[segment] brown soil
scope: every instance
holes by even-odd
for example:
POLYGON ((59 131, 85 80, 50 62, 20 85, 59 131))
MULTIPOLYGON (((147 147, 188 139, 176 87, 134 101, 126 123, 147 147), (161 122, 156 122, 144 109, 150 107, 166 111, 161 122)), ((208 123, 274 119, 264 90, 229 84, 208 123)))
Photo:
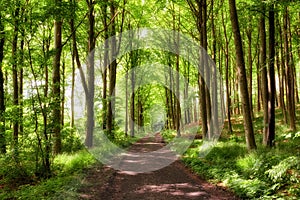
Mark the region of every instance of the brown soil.
MULTIPOLYGON (((209 199, 238 199, 234 194, 219 186, 216 186, 200 178, 191 172, 181 161, 177 160, 168 166, 153 172, 133 174, 115 170, 111 168, 97 166, 89 170, 86 177, 83 181, 84 183, 84 187, 80 189, 80 199, 85 200, 87 199, 96 200, 160 200, 209 199)), ((161 148, 164 144, 159 134, 154 137, 147 137, 142 139, 131 147, 129 151, 138 152, 152 151, 161 148)), ((126 163, 126 159, 130 159, 125 157, 121 162, 126 163)))

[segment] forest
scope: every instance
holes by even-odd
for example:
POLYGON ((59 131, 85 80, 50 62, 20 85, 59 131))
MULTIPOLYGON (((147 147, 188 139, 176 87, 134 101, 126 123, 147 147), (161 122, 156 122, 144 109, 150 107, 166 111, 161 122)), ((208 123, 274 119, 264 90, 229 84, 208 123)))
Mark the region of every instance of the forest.
MULTIPOLYGON (((159 165, 158 176, 167 164, 174 168, 165 168, 171 174, 192 174, 213 187, 223 188, 217 199, 229 199, 221 196, 232 195, 232 199, 298 199, 300 195, 300 92, 300 2, 295 0, 43 0, 1 0, 0 5, 0 199, 152 199, 147 194, 133 197, 127 196, 132 188, 117 190, 121 175, 117 173, 128 166, 112 159, 131 150, 141 153, 146 149, 153 151, 155 145, 167 147, 177 154, 185 170, 172 171, 179 161, 173 165, 169 153, 164 161, 159 161, 145 155, 146 162, 139 166, 139 161, 132 161, 129 167, 141 174, 140 167, 144 172, 155 171, 159 165)), ((204 199, 204 196, 187 196, 172 195, 166 199, 204 199)), ((166 188, 165 195, 171 195, 166 188)), ((145 186, 148 179, 143 178, 145 186)), ((133 189, 133 193, 141 190, 133 189)))

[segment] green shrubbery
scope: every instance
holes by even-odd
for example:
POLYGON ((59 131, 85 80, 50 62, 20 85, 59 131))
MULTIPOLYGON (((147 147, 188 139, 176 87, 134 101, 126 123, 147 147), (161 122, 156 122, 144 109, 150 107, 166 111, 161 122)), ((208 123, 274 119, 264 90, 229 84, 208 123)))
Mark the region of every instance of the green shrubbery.
MULTIPOLYGON (((72 134, 69 134, 73 131, 69 129, 63 129, 63 140, 64 146, 63 153, 54 157, 51 161, 52 163, 51 167, 52 177, 48 179, 44 179, 38 176, 36 167, 40 166, 34 162, 34 154, 30 154, 26 151, 22 152, 30 156, 22 156, 18 163, 13 160, 12 152, 8 152, 7 154, 0 157, 0 199, 63 199, 61 200, 70 199, 75 199, 78 195, 77 191, 81 187, 83 178, 85 175, 85 171, 96 164, 101 165, 83 146, 79 138, 72 134)), ((120 147, 125 148, 137 140, 137 138, 125 137, 124 133, 116 131, 114 143, 120 147)))
MULTIPOLYGON (((221 182, 235 192, 239 197, 246 199, 255 199, 253 198, 270 199, 278 198, 287 199, 298 199, 300 196, 300 142, 299 133, 291 133, 287 131, 277 132, 276 148, 270 149, 259 145, 257 150, 252 152, 247 152, 243 136, 229 136, 226 138, 223 137, 213 149, 209 153, 206 157, 202 158, 196 156, 202 143, 196 140, 183 157, 183 161, 195 171, 199 175, 214 182, 221 182)), ((261 135, 257 135, 257 139, 260 140, 261 135)))
MULTIPOLYGON (((35 178, 34 173, 30 173, 30 167, 26 167, 18 168, 16 165, 9 167, 10 163, 4 167, 0 168, 0 175, 3 179, 0 178, 0 187, 2 183, 5 187, 0 190, 0 199, 74 199, 77 195, 76 191, 80 186, 84 171, 82 170, 86 169, 96 163, 96 161, 86 150, 82 150, 75 153, 65 153, 56 157, 53 161, 53 177, 49 179, 39 179, 35 178), (15 180, 19 185, 13 185, 14 178, 23 178, 31 181, 24 182, 26 181, 21 182, 21 180, 15 180)), ((4 162, 3 157, 0 161, 2 165, 4 162)))

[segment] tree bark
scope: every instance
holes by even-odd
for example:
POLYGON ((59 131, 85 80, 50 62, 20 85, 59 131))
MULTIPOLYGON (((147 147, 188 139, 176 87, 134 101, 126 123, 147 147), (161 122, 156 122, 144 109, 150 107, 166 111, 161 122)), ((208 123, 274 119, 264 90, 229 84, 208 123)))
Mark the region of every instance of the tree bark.
POLYGON ((265 20, 265 7, 262 8, 263 12, 261 15, 260 22, 260 43, 261 41, 260 48, 260 61, 261 81, 261 86, 263 105, 263 111, 264 115, 263 126, 264 127, 263 132, 263 144, 267 144, 267 139, 269 124, 268 105, 268 94, 269 96, 268 89, 268 81, 266 57, 266 39, 265 20))
POLYGON ((17 7, 14 14, 14 28, 12 46, 12 55, 13 63, 12 67, 13 79, 13 104, 15 108, 16 115, 13 122, 13 145, 16 152, 16 160, 18 156, 17 150, 19 133, 19 92, 18 75, 18 71, 17 66, 18 62, 17 49, 18 40, 19 24, 19 20, 20 6, 20 2, 18 1, 17 0, 16 5, 17 7))
POLYGON ((227 31, 224 18, 224 12, 222 12, 222 22, 225 40, 225 69, 226 93, 226 105, 228 128, 228 132, 231 133, 233 132, 232 128, 231 119, 231 102, 230 91, 229 80, 230 76, 229 61, 229 43, 227 35, 227 31))
POLYGON ((292 67, 290 63, 290 57, 289 53, 290 53, 289 49, 288 32, 288 17, 289 19, 288 7, 285 7, 284 20, 283 31, 284 37, 285 61, 286 79, 286 85, 287 89, 286 93, 287 97, 287 108, 289 119, 290 129, 293 131, 297 130, 296 129, 295 117, 294 103, 294 78, 292 70, 292 67))
MULTIPOLYGON (((117 53, 116 48, 116 37, 111 38, 111 61, 112 61, 109 66, 109 94, 107 112, 107 132, 110 138, 113 139, 114 137, 113 128, 114 130, 113 124, 114 120, 115 104, 115 95, 116 75, 116 70, 117 66, 116 53, 117 53)), ((111 34, 113 37, 116 33, 116 28, 115 30, 116 23, 114 17, 114 16, 116 12, 116 8, 114 4, 114 2, 112 2, 110 6, 112 22, 111 23, 111 34)))
POLYGON ((248 42, 249 42, 248 47, 248 65, 249 69, 248 78, 249 82, 248 86, 249 98, 251 116, 252 118, 254 117, 253 108, 253 97, 252 99, 253 94, 252 90, 253 86, 252 84, 253 78, 252 74, 253 68, 252 51, 252 26, 250 22, 249 26, 250 26, 246 34, 247 34, 248 42))
POLYGON ((5 116, 4 118, 5 110, 5 102, 4 83, 4 78, 2 64, 4 57, 4 51, 5 37, 4 26, 2 20, 2 14, 0 10, 0 153, 5 154, 6 152, 6 146, 5 127, 5 116))
POLYGON ((275 20, 274 5, 271 5, 269 12, 269 64, 269 77, 270 83, 269 92, 268 115, 269 117, 268 122, 269 126, 268 128, 268 132, 265 139, 267 146, 271 147, 275 146, 275 99, 276 95, 275 70, 275 65, 274 67, 275 59, 275 20))
POLYGON ((88 93, 86 101, 87 112, 86 131, 85 145, 89 148, 93 146, 93 131, 95 122, 94 121, 94 81, 95 77, 94 72, 94 63, 95 35, 95 25, 94 6, 94 2, 93 0, 89 0, 88 2, 87 0, 88 6, 88 17, 89 21, 88 42, 88 53, 89 51, 87 70, 87 80, 88 93))
MULTIPOLYGON (((53 109, 52 116, 52 132, 54 136, 54 144, 53 148, 54 154, 58 154, 61 153, 62 148, 61 127, 61 121, 62 117, 61 110, 62 112, 61 101, 61 87, 60 89, 61 79, 60 75, 61 71, 60 69, 61 65, 61 61, 62 47, 63 49, 62 42, 62 23, 63 25, 62 18, 62 13, 58 13, 60 14, 55 18, 54 25, 54 49, 55 55, 53 60, 52 81, 52 107, 53 105, 52 111, 53 109)), ((56 5, 61 6, 62 1, 60 0, 56 0, 56 5)))
POLYGON ((283 46, 284 43, 282 29, 280 25, 280 21, 278 20, 277 19, 278 30, 279 32, 280 42, 280 65, 278 65, 278 72, 280 84, 279 83, 280 89, 280 97, 281 107, 284 119, 284 123, 287 124, 288 124, 287 114, 285 101, 284 99, 286 82, 285 65, 284 47, 283 46), (281 73, 281 77, 280 75, 281 73))
POLYGON ((61 99, 60 78, 60 64, 62 48, 62 22, 60 19, 56 19, 54 23, 54 42, 55 56, 53 60, 52 82, 52 100, 53 104, 52 121, 52 131, 54 135, 54 146, 53 148, 54 154, 59 154, 61 151, 62 146, 61 141, 61 99))
POLYGON ((235 0, 229 0, 230 16, 233 32, 234 36, 234 40, 236 51, 236 58, 238 70, 239 75, 240 89, 242 100, 243 114, 244 118, 245 134, 247 147, 249 150, 256 149, 256 146, 252 121, 249 102, 249 97, 247 85, 247 82, 245 66, 242 42, 240 32, 237 13, 235 0))
POLYGON ((106 130, 107 126, 107 72, 109 56, 109 40, 108 42, 109 33, 107 21, 107 14, 108 2, 106 1, 104 2, 103 3, 102 9, 103 17, 104 35, 105 44, 104 42, 104 60, 102 74, 103 85, 102 98, 102 106, 103 104, 102 113, 102 126, 103 130, 106 130))

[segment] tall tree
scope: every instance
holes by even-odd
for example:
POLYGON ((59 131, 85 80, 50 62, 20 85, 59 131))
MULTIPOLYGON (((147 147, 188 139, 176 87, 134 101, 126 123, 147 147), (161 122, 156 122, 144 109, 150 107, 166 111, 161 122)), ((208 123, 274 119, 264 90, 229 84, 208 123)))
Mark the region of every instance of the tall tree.
POLYGON ((88 18, 89 22, 88 39, 88 50, 89 54, 88 56, 87 71, 88 89, 87 87, 88 92, 86 97, 87 117, 85 145, 88 147, 92 147, 93 145, 93 140, 94 118, 94 86, 95 88, 94 82, 95 78, 94 69, 94 56, 95 52, 94 51, 96 42, 95 37, 95 17, 94 8, 95 4, 94 0, 89 0, 87 1, 88 9, 88 18))
MULTIPOLYGON (((107 131, 110 137, 114 139, 113 128, 114 115, 115 107, 115 95, 116 75, 117 63, 116 56, 117 54, 116 37, 112 37, 110 46, 111 48, 111 62, 109 66, 109 91, 107 113, 107 131)), ((110 33, 111 31, 111 36, 115 36, 116 32, 116 23, 115 16, 117 12, 116 7, 116 1, 112 1, 110 5, 111 17, 111 28, 110 33)))
POLYGON ((5 115, 4 117, 5 111, 5 102, 4 79, 3 70, 2 66, 4 57, 4 50, 5 38, 4 25, 2 19, 2 13, 0 10, 0 153, 6 153, 6 147, 5 128, 5 115))
POLYGON ((109 32, 107 20, 108 16, 107 10, 108 8, 108 2, 106 1, 105 0, 102 4, 102 9, 104 32, 104 46, 104 58, 102 74, 103 85, 102 96, 102 102, 103 106, 102 111, 102 127, 105 131, 106 128, 107 120, 107 68, 109 57, 109 40, 108 42, 109 32))
POLYGON ((228 37, 227 30, 224 17, 224 12, 222 12, 222 22, 224 34, 225 40, 225 46, 224 50, 225 56, 225 72, 226 96, 226 109, 228 125, 228 132, 230 133, 234 132, 232 131, 231 114, 231 104, 230 87, 229 83, 230 73, 230 69, 229 61, 230 63, 229 52, 229 42, 228 37))
MULTIPOLYGON (((60 67, 62 48, 62 20, 61 15, 62 15, 61 11, 55 16, 54 27, 54 47, 55 55, 53 59, 52 83, 52 90, 53 106, 52 111, 53 109, 52 116, 52 131, 54 135, 55 140, 54 141, 54 145, 53 150, 55 154, 57 154, 61 152, 62 145, 61 142, 61 99, 60 78, 60 67)), ((61 0, 56 0, 56 4, 60 7, 62 2, 61 0)))
POLYGON ((275 23, 275 19, 274 6, 275 5, 271 4, 269 9, 269 81, 270 79, 268 106, 268 118, 269 116, 268 122, 268 126, 269 124, 267 135, 265 135, 265 145, 272 147, 275 145, 275 101, 276 93, 275 72, 275 23))
POLYGON ((284 51, 285 58, 286 82, 286 86, 287 92, 286 90, 287 102, 287 108, 289 119, 290 129, 294 131, 296 130, 296 119, 294 102, 294 79, 292 66, 290 60, 290 55, 289 42, 288 35, 289 37, 288 30, 288 25, 289 15, 288 6, 285 6, 284 13, 283 17, 284 17, 283 29, 284 39, 284 47, 285 53, 284 51))
MULTIPOLYGON (((207 45, 206 26, 206 20, 204 19, 207 15, 206 10, 206 0, 197 0, 196 2, 190 1, 192 0, 187 0, 188 3, 190 8, 193 13, 196 20, 196 24, 198 32, 200 36, 200 45, 205 49, 207 49, 207 45)), ((199 88, 200 106, 201 125, 202 129, 202 136, 205 138, 207 135, 208 131, 208 127, 207 123, 208 121, 207 110, 208 110, 207 103, 207 97, 205 84, 204 75, 204 67, 203 63, 199 63, 198 84, 199 88)), ((200 55, 203 58, 204 53, 201 50, 200 55)), ((201 58, 201 62, 205 60, 201 58)))
POLYGON ((266 143, 266 136, 268 133, 269 124, 268 105, 268 84, 266 56, 266 47, 267 49, 266 42, 266 38, 265 19, 265 5, 262 5, 262 13, 260 19, 260 61, 261 81, 261 87, 263 104, 264 120, 263 119, 264 129, 263 128, 264 136, 263 140, 264 139, 263 143, 266 143))
POLYGON ((246 71, 245 66, 244 58, 242 41, 241 38, 239 25, 237 12, 236 8, 236 4, 235 0, 229 0, 230 16, 233 32, 234 36, 234 40, 236 52, 236 59, 238 71, 240 87, 240 89, 242 100, 243 115, 244 117, 245 134, 247 147, 249 150, 254 149, 256 149, 256 146, 252 121, 250 109, 249 96, 247 85, 246 71))
POLYGON ((18 42, 19 22, 20 6, 20 1, 18 0, 15 5, 16 7, 13 17, 14 19, 14 27, 12 45, 12 58, 13 64, 12 62, 13 82, 13 105, 15 106, 16 112, 15 110, 16 115, 14 116, 16 116, 13 120, 13 130, 14 148, 17 154, 17 149, 19 133, 19 93, 18 74, 18 70, 17 66, 18 62, 17 48, 18 42))

